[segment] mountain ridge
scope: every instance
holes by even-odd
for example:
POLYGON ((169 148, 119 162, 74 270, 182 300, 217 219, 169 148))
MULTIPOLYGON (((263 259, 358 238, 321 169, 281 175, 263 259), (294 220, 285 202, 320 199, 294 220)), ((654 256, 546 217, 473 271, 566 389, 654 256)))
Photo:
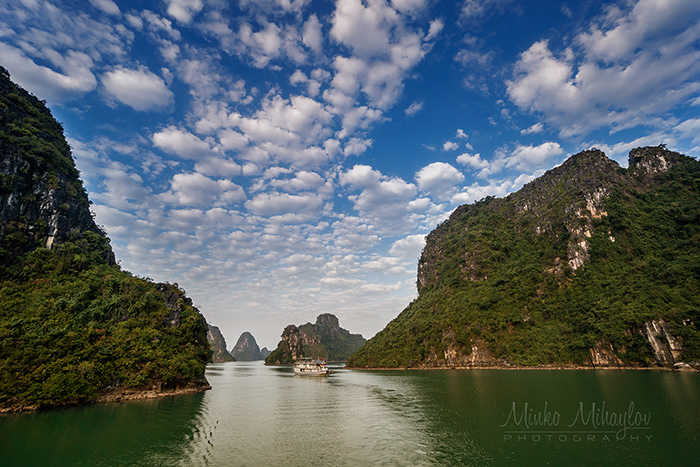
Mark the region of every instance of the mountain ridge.
POLYGON ((700 162, 660 146, 632 149, 627 170, 594 149, 577 154, 505 198, 489 198, 457 208, 450 217, 429 234, 418 264, 417 281, 418 298, 347 361, 350 367, 459 367, 612 366, 683 366, 700 359, 698 301, 700 270, 695 264, 700 260, 700 162))

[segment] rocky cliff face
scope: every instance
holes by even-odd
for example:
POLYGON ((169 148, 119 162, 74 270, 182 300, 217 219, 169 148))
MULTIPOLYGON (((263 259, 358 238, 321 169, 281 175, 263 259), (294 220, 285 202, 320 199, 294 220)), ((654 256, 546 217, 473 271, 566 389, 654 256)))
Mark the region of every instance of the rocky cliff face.
POLYGON ((227 362, 237 360, 227 351, 226 342, 218 327, 210 324, 208 324, 208 328, 207 339, 212 350, 212 361, 215 363, 227 362))
MULTIPOLYGON (((53 118, 49 110, 33 96, 11 82, 6 70, 0 66, 0 190, 0 248, 15 255, 29 251, 38 245, 50 248, 59 242, 74 239, 88 231, 106 237, 96 225, 89 209, 89 201, 80 181, 68 146, 63 136, 62 128, 53 118)), ((105 249, 104 255, 106 262, 115 263, 111 249, 105 249)))
POLYGON ((182 290, 175 284, 156 284, 123 271, 116 264, 107 235, 96 226, 89 209, 89 202, 61 128, 43 103, 11 82, 6 70, 0 66, 0 330, 0 412, 89 402, 99 400, 117 400, 124 394, 203 390, 209 387, 204 376, 205 367, 210 358, 206 321, 182 290))
POLYGON ((243 332, 239 338, 236 344, 230 352, 237 361, 254 361, 263 360, 264 358, 253 335, 249 332, 243 332))
POLYGON ((671 366, 700 359, 700 334, 696 325, 698 318, 700 269, 692 264, 700 259, 700 165, 695 160, 659 146, 633 149, 629 155, 629 167, 624 170, 598 150, 583 151, 504 199, 488 198, 474 204, 461 206, 428 236, 416 273, 419 297, 347 363, 359 366, 439 367, 533 365, 632 366, 671 366))
POLYGON ((318 316, 315 324, 307 323, 298 327, 294 325, 288 325, 284 330, 277 348, 265 359, 265 363, 273 365, 290 364, 302 357, 319 358, 329 361, 346 361, 354 351, 358 349, 365 343, 365 339, 359 334, 352 334, 347 330, 340 328, 338 318, 331 314, 323 314, 318 316))

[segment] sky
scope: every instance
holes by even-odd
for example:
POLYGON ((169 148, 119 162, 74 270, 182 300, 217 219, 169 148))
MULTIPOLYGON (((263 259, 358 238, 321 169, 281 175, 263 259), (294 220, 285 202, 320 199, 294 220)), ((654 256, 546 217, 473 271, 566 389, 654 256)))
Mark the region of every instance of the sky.
POLYGON ((45 101, 64 128, 98 223, 106 229, 121 267, 139 276, 179 284, 211 323, 221 328, 230 349, 244 330, 253 333, 261 347, 275 348, 285 325, 313 322, 320 313, 334 313, 344 328, 371 338, 416 297, 416 267, 427 234, 458 206, 490 196, 504 197, 576 153, 596 146, 625 167, 630 148, 658 144, 694 157, 700 156, 700 2, 693 0, 590 1, 440 0, 220 0, 88 1, 0 0, 0 61, 14 81, 45 101))

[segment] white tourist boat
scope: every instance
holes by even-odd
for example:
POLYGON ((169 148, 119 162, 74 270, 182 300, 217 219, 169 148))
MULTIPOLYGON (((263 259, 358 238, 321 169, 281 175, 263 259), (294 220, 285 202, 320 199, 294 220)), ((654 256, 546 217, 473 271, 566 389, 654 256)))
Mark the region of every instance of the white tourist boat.
POLYGON ((333 370, 329 369, 325 362, 319 359, 305 358, 301 358, 294 363, 294 371, 296 375, 315 376, 320 376, 332 374, 333 370))

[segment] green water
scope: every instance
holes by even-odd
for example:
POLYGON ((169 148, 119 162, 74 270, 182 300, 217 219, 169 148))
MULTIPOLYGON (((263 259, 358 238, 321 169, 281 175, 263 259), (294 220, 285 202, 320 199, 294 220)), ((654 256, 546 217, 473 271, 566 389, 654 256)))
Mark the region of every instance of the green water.
POLYGON ((331 377, 297 377, 286 367, 264 367, 261 362, 211 364, 206 375, 214 389, 203 394, 133 402, 100 405, 0 417, 0 465, 118 466, 122 465, 173 466, 380 465, 700 465, 700 374, 645 371, 353 371, 340 368, 331 377))

